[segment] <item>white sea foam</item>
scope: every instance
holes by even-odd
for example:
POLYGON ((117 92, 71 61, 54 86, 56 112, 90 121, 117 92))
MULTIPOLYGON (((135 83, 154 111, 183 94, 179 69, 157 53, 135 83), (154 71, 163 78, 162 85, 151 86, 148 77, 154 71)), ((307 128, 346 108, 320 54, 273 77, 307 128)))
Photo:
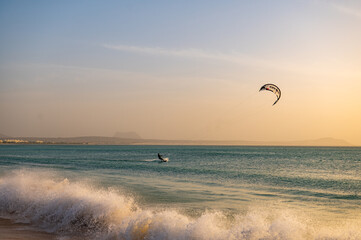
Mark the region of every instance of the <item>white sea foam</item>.
POLYGON ((140 161, 151 162, 159 162, 159 159, 144 159, 146 160, 142 160, 140 161))
POLYGON ((0 213, 1 217, 12 219, 19 222, 24 222, 61 236, 84 236, 89 239, 215 239, 262 239, 266 240, 277 239, 288 239, 292 240, 305 239, 361 239, 361 231, 358 227, 361 221, 342 224, 335 228, 328 226, 316 225, 305 218, 286 210, 277 212, 261 209, 251 210, 247 213, 234 216, 230 218, 220 211, 206 211, 201 216, 194 218, 182 214, 175 210, 165 209, 143 209, 137 206, 133 199, 118 191, 110 189, 97 189, 88 184, 61 179, 48 173, 23 170, 13 172, 0 178, 0 213))

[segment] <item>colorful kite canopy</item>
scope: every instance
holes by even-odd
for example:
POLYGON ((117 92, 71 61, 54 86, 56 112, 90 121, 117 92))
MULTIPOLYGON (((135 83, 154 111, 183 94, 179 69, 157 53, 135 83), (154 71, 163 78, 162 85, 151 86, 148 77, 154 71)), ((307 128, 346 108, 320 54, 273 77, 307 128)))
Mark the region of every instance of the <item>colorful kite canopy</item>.
POLYGON ((275 105, 277 103, 281 96, 281 91, 276 85, 272 84, 266 84, 262 86, 259 91, 266 90, 273 92, 277 97, 277 100, 272 104, 275 105))

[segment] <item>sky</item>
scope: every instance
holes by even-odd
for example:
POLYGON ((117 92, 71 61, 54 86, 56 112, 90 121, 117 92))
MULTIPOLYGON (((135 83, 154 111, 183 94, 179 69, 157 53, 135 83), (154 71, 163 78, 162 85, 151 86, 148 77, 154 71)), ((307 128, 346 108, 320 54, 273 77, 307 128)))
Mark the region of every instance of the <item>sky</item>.
POLYGON ((158 139, 283 141, 312 139, 331 137, 345 140, 355 145, 361 145, 361 1, 305 0, 183 1, 97 1, 93 0, 59 1, 36 0, 32 1, 2 0, 0 7, 0 133, 11 136, 63 137, 82 136, 113 136, 115 132, 136 132, 143 138, 158 139), (277 97, 270 92, 259 92, 260 87, 267 83, 273 83, 280 87, 282 95, 278 103, 272 106, 277 97))

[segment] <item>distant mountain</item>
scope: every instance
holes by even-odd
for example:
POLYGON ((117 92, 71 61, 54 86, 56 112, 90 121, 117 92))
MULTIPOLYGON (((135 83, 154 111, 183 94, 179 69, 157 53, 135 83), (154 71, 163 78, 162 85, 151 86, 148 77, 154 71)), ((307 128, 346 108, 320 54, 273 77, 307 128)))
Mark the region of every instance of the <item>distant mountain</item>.
POLYGON ((143 139, 135 132, 116 132, 113 137, 117 138, 128 139, 143 139))
POLYGON ((129 132, 127 133, 117 133, 112 137, 90 136, 59 138, 33 137, 8 137, 4 135, 0 135, 3 141, 6 139, 12 139, 15 141, 23 141, 19 144, 29 143, 38 144, 79 144, 102 145, 223 145, 246 146, 351 146, 353 145, 343 140, 331 138, 324 138, 311 140, 293 141, 241 141, 243 140, 236 141, 206 140, 171 140, 149 139, 142 139, 139 135, 134 132, 129 132))
POLYGON ((0 133, 0 138, 12 138, 8 136, 0 133))
POLYGON ((236 140, 232 141, 210 140, 166 140, 148 139, 140 140, 133 144, 158 145, 221 145, 258 146, 353 146, 346 141, 338 139, 330 138, 322 138, 320 139, 309 140, 291 141, 248 141, 236 140))

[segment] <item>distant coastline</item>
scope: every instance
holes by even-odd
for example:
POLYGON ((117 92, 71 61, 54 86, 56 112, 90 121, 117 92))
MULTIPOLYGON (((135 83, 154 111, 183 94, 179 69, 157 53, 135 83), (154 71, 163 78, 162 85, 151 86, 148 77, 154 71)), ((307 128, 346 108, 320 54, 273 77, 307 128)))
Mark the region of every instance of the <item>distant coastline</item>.
POLYGON ((0 144, 32 144, 49 145, 53 144, 74 145, 207 145, 205 146, 214 145, 245 146, 354 146, 346 141, 332 138, 324 138, 311 140, 291 141, 246 141, 242 140, 236 141, 203 140, 171 140, 149 139, 143 139, 137 138, 137 139, 113 137, 91 136, 83 136, 81 137, 68 137, 64 138, 60 137, 56 138, 38 137, 0 137, 0 144))

